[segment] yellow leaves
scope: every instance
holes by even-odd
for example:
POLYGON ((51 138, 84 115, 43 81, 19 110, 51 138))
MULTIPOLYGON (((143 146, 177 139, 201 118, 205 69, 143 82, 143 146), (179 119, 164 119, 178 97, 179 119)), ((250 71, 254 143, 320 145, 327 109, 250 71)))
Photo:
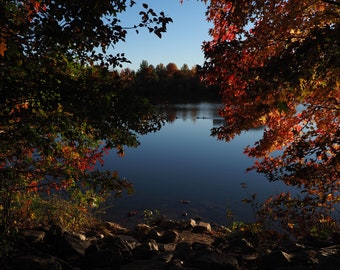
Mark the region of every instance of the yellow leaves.
POLYGON ((301 31, 301 29, 297 28, 299 29, 291 29, 289 32, 291 36, 291 42, 303 42, 305 38, 305 34, 301 31))
POLYGON ((295 225, 296 224, 292 223, 288 222, 287 225, 290 229, 293 229, 295 225))

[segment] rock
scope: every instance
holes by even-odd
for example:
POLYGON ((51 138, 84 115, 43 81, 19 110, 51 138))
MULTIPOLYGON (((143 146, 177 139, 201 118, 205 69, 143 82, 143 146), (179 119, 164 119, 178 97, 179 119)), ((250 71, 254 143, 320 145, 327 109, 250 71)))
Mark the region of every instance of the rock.
POLYGON ((71 265, 64 261, 56 257, 46 254, 42 254, 42 253, 38 255, 33 254, 29 254, 22 256, 17 257, 13 263, 11 269, 34 270, 70 270, 74 269, 71 265))
POLYGON ((161 238, 162 234, 156 230, 154 229, 152 230, 147 234, 148 238, 153 239, 156 241, 160 241, 158 240, 161 238))
POLYGON ((275 268, 285 267, 290 266, 290 263, 292 259, 293 255, 292 255, 280 250, 276 250, 272 252, 270 252, 270 253, 263 256, 262 255, 261 262, 261 269, 273 269, 273 266, 275 266, 275 268))
POLYGON ((179 235, 176 231, 172 230, 168 230, 167 231, 166 230, 160 238, 159 241, 161 243, 172 243, 178 240, 179 235))
POLYGON ((139 213, 137 211, 131 210, 133 211, 129 211, 127 215, 129 217, 133 217, 137 215, 139 213))
POLYGON ((152 229, 151 228, 149 225, 142 223, 143 224, 138 224, 135 229, 135 231, 140 232, 148 232, 152 229))
POLYGON ((62 236, 63 235, 65 231, 61 226, 53 224, 48 231, 50 235, 62 236))
POLYGON ((217 237, 212 244, 213 247, 214 245, 214 247, 222 252, 226 251, 228 250, 230 246, 228 241, 223 237, 217 237))
POLYGON ((169 220, 164 220, 158 225, 162 228, 167 229, 175 229, 179 228, 180 224, 180 222, 179 221, 169 220))
POLYGON ((175 259, 173 260, 168 264, 168 268, 166 269, 171 270, 181 270, 188 269, 184 267, 184 262, 181 260, 179 259, 175 259))
POLYGON ((192 265, 197 268, 199 269, 210 270, 235 270, 239 269, 238 261, 232 256, 226 254, 210 253, 209 253, 193 257, 192 259, 192 265))
POLYGON ((188 200, 180 200, 179 203, 184 204, 188 204, 191 202, 188 200))
POLYGON ((149 269, 156 270, 162 270, 167 269, 167 263, 161 261, 149 260, 136 260, 121 267, 120 270, 151 270, 149 269))
POLYGON ((128 233, 129 230, 126 228, 116 223, 110 222, 106 221, 108 222, 104 222, 98 225, 98 229, 106 229, 112 233, 113 234, 123 234, 128 233))
POLYGON ((25 240, 31 243, 42 243, 45 239, 46 236, 46 232, 38 230, 24 230, 20 233, 25 237, 25 240))
POLYGON ((334 245, 326 247, 320 249, 317 256, 319 263, 317 269, 318 270, 330 269, 331 270, 336 269, 340 269, 340 245, 334 245))
POLYGON ((70 234, 73 235, 71 236, 77 239, 82 241, 86 241, 86 239, 87 239, 85 235, 80 233, 74 233, 70 234))
POLYGON ((254 253, 255 251, 255 249, 251 243, 247 239, 243 238, 236 238, 229 241, 229 247, 230 245, 229 251, 234 252, 239 252, 243 254, 254 253))
POLYGON ((159 253, 159 249, 158 245, 156 241, 152 239, 150 239, 144 242, 133 251, 133 255, 135 259, 151 259, 153 256, 158 254, 159 253))
POLYGON ((208 244, 199 242, 195 242, 192 244, 192 248, 197 255, 203 254, 206 253, 210 253, 212 250, 212 246, 208 244))
POLYGON ((100 246, 96 244, 93 244, 88 247, 85 252, 85 263, 88 269, 103 268, 109 267, 114 265, 114 261, 113 263, 111 259, 111 254, 112 252, 108 249, 104 249, 100 246))
POLYGON ((71 234, 62 231, 58 229, 54 229, 47 232, 44 243, 45 245, 46 243, 44 252, 49 252, 54 255, 62 258, 83 256, 85 253, 85 249, 90 245, 90 241, 83 241, 71 236, 71 234))
POLYGON ((179 228, 183 230, 190 230, 192 229, 197 225, 195 220, 193 219, 188 219, 190 220, 185 220, 180 223, 179 228))
POLYGON ((129 235, 119 235, 115 238, 115 242, 116 241, 121 243, 130 249, 131 251, 140 245, 141 245, 141 243, 133 237, 129 235))
POLYGON ((136 229, 131 231, 114 223, 105 222, 84 235, 66 232, 59 226, 54 225, 46 229, 39 229, 23 230, 19 239, 13 245, 13 249, 8 259, 1 261, 0 269, 9 270, 24 269, 45 270, 68 270, 163 269, 171 270, 248 269, 265 269, 287 270, 310 269, 325 270, 340 269, 340 237, 336 234, 330 236, 328 240, 311 237, 294 241, 288 238, 280 242, 276 239, 262 238, 263 244, 258 236, 245 232, 231 232, 219 226, 211 228, 211 224, 204 222, 197 224, 195 220, 177 221, 164 220, 157 225, 152 226, 144 224, 137 225, 136 229), (255 243, 262 243, 259 248, 255 243))
POLYGON ((159 214, 157 215, 150 220, 150 223, 151 225, 160 226, 160 224, 166 220, 166 219, 165 215, 159 214))
MULTIPOLYGON (((69 252, 74 252, 78 255, 84 256, 85 255, 85 251, 89 246, 91 243, 90 241, 86 241, 80 240, 71 236, 67 236, 67 234, 64 238, 66 242, 64 243, 67 244, 63 248, 67 250, 68 248, 69 252)), ((68 256, 70 255, 69 253, 68 256)))
POLYGON ((166 244, 159 244, 159 250, 164 253, 170 253, 174 252, 176 247, 177 243, 170 243, 166 244))
POLYGON ((316 266, 316 270, 336 270, 340 269, 340 254, 338 254, 337 257, 332 256, 330 257, 325 257, 321 258, 319 263, 317 267, 316 266))
POLYGON ((99 240, 89 246, 85 251, 85 259, 88 265, 92 267, 117 267, 129 261, 132 257, 132 248, 138 247, 138 241, 132 237, 128 236, 120 236, 116 237, 108 237, 99 240))
POLYGON ((210 233, 212 229, 211 230, 211 225, 209 223, 203 222, 200 221, 197 226, 194 227, 193 230, 194 233, 210 233))
POLYGON ((176 246, 173 257, 176 259, 184 260, 186 261, 190 259, 194 254, 194 252, 190 244, 186 242, 181 242, 176 245, 176 246))
POLYGON ((102 233, 97 230, 92 229, 92 230, 86 232, 85 235, 86 239, 90 240, 101 239, 105 237, 103 233, 102 233))
POLYGON ((332 240, 333 244, 335 243, 340 244, 340 232, 333 232, 331 238, 331 242, 332 240))

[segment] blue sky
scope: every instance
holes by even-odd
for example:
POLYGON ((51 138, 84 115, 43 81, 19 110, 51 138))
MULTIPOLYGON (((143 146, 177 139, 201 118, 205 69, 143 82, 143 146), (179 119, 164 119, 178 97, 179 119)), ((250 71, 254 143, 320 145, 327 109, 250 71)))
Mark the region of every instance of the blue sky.
POLYGON ((108 53, 125 53, 125 55, 132 63, 123 66, 137 71, 140 65, 143 60, 147 60, 149 64, 156 66, 160 63, 166 64, 173 62, 180 68, 183 64, 187 64, 190 68, 197 64, 203 65, 204 59, 204 55, 201 48, 203 41, 209 40, 208 30, 212 27, 206 20, 205 14, 206 6, 203 2, 195 0, 184 0, 182 5, 179 0, 135 0, 136 4, 132 10, 131 7, 128 11, 120 16, 123 26, 132 26, 136 23, 140 17, 139 12, 142 8, 142 3, 146 3, 156 12, 164 11, 165 15, 173 18, 173 23, 169 23, 167 32, 165 32, 160 40, 155 34, 150 34, 147 29, 140 30, 138 35, 134 30, 129 30, 126 41, 117 44, 114 51, 109 50, 108 53))

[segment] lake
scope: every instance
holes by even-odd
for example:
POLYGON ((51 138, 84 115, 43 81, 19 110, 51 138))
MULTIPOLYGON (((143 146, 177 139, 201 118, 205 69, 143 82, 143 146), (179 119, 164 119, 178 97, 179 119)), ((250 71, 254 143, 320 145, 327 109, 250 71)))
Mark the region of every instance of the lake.
POLYGON ((144 209, 156 210, 170 218, 183 219, 201 217, 203 220, 220 224, 228 224, 227 211, 231 212, 236 220, 248 222, 254 219, 250 205, 240 202, 248 196, 241 186, 242 182, 246 183, 249 194, 256 193, 259 203, 270 195, 286 191, 290 189, 282 183, 271 183, 262 175, 252 172, 245 173, 246 168, 252 165, 253 161, 243 153, 244 146, 251 145, 262 136, 262 130, 253 130, 243 133, 232 141, 227 143, 210 136, 210 129, 223 123, 218 114, 219 103, 200 103, 196 104, 178 104, 169 106, 164 110, 169 120, 158 132, 140 136, 141 145, 136 148, 127 148, 124 157, 117 157, 114 151, 105 157, 104 169, 117 170, 120 176, 126 178, 134 184, 135 195, 125 195, 121 198, 108 201, 110 207, 106 211, 105 218, 127 225, 142 221, 144 209), (138 214, 133 217, 128 217, 129 211, 134 211, 138 214), (181 203, 182 200, 191 202, 186 204, 181 203))

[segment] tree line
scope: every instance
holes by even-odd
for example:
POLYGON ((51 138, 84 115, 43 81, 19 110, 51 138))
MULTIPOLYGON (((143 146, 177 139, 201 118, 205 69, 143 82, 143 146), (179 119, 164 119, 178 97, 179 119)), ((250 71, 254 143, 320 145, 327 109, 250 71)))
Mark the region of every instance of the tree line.
POLYGON ((165 66, 162 62, 156 66, 151 65, 145 60, 143 60, 138 70, 135 71, 128 69, 121 70, 119 74, 122 80, 128 82, 127 87, 135 90, 136 94, 146 98, 153 103, 162 103, 167 102, 171 103, 178 102, 195 102, 204 100, 207 101, 215 101, 219 99, 218 87, 214 86, 209 86, 203 83, 201 79, 200 66, 197 65, 190 68, 186 63, 179 69, 175 63, 169 63, 165 66))

